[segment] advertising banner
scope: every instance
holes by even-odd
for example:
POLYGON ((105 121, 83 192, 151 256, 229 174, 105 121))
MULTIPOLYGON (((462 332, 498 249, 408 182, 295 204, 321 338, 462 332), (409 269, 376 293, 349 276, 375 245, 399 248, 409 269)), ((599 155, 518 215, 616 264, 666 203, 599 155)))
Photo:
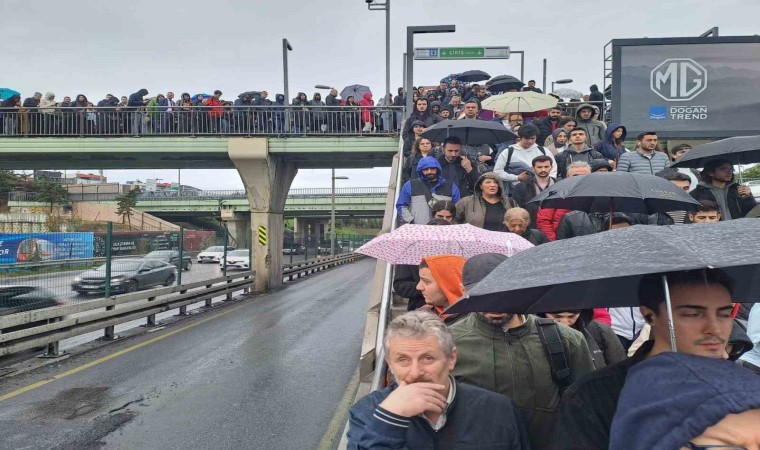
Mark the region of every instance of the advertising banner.
MULTIPOLYGON (((125 231, 123 232, 113 232, 112 237, 112 256, 143 255, 155 250, 179 250, 179 232, 160 232, 138 231, 125 231)), ((102 257, 106 256, 106 233, 99 232, 95 233, 94 244, 94 257, 102 257)))
POLYGON ((613 40, 613 122, 622 123, 627 127, 629 138, 643 131, 655 131, 663 138, 720 138, 741 135, 760 135, 760 90, 752 88, 760 84, 760 37, 721 37, 717 38, 682 38, 613 40))
POLYGON ((34 233, 0 234, 0 264, 10 264, 19 262, 39 262, 53 260, 61 260, 93 257, 94 237, 93 232, 86 232, 62 233, 34 233))

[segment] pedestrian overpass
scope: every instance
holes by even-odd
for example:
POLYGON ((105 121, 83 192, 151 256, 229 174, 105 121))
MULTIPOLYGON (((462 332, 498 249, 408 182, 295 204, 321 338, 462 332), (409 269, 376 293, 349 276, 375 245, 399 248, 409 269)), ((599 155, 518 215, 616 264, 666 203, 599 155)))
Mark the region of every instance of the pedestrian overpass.
MULTIPOLYGON (((3 137, 0 141, 0 169, 24 170, 41 169, 63 170, 80 169, 237 169, 243 182, 249 203, 250 221, 241 221, 239 227, 252 228, 255 234, 261 231, 272 238, 254 247, 255 291, 265 291, 282 284, 282 251, 287 192, 299 168, 317 169, 390 167, 395 165, 400 144, 398 136, 390 134, 359 134, 337 135, 311 136, 161 136, 118 137, 78 136, 46 137, 3 137)), ((385 214, 393 206, 385 205, 385 214)))

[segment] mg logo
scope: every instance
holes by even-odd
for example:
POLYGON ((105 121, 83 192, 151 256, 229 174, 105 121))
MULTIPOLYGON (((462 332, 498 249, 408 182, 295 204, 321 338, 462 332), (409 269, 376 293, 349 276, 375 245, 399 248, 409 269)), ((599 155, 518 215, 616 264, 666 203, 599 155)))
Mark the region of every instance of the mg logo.
POLYGON ((688 101, 693 99, 706 89, 707 81, 707 74, 705 69, 694 60, 687 58, 666 59, 651 72, 650 81, 650 87, 652 91, 665 100, 670 101, 688 101))

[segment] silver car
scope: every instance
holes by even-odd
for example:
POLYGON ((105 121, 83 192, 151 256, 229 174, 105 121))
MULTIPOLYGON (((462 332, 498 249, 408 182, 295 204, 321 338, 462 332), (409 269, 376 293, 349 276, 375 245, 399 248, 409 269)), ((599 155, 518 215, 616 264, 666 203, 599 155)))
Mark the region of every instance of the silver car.
MULTIPOLYGON (((176 280, 177 268, 163 261, 131 258, 116 260, 112 262, 110 284, 112 293, 121 293, 132 292, 156 286, 171 286, 176 280)), ((105 291, 105 278, 106 264, 82 273, 73 280, 71 289, 80 294, 101 293, 105 291)))

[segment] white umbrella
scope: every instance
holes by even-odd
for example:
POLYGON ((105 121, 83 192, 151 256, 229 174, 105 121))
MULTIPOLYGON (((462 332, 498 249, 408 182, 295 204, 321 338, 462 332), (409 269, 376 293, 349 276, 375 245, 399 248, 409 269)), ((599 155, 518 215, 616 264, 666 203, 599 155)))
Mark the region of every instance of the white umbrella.
POLYGON ((583 95, 582 93, 573 89, 567 88, 559 88, 561 89, 556 89, 553 93, 561 98, 566 99, 582 99, 583 95))
POLYGON ((551 108, 557 105, 558 100, 550 95, 537 93, 532 91, 524 91, 520 92, 508 92, 503 94, 492 96, 482 102, 482 108, 500 113, 523 112, 527 113, 539 111, 551 108))

